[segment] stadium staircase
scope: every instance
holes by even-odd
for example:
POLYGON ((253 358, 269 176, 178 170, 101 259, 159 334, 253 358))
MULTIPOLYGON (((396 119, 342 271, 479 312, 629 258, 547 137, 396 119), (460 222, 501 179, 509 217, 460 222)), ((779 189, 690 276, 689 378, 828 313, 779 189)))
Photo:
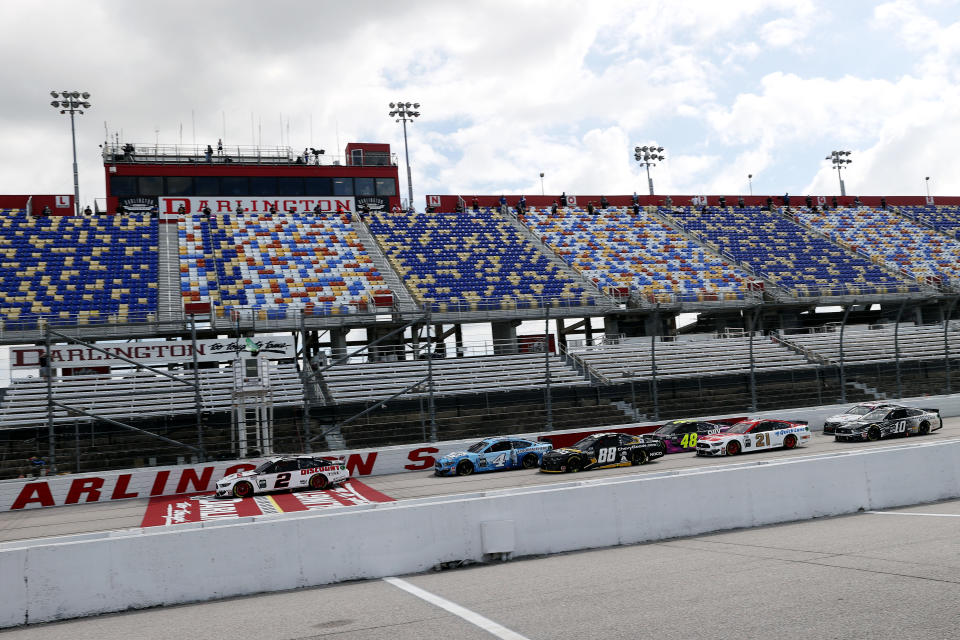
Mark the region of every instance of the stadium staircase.
POLYGON ((863 395, 868 396, 872 399, 879 401, 888 399, 887 394, 882 392, 875 388, 854 380, 846 380, 847 387, 863 395))
POLYGON ((161 323, 181 320, 183 307, 181 292, 178 230, 177 225, 167 224, 160 224, 158 232, 159 245, 158 260, 158 318, 161 323))
POLYGON ((366 221, 354 220, 353 226, 364 248, 376 267, 377 271, 384 277, 384 281, 396 297, 395 302, 400 312, 418 311, 418 306, 403 282, 399 277, 385 256, 381 247, 367 225, 366 221))
POLYGON ((784 289, 779 287, 758 273, 747 264, 738 261, 732 256, 725 252, 715 243, 706 238, 690 231, 677 219, 661 211, 659 207, 651 206, 645 208, 647 214, 673 230, 686 239, 702 248, 707 253, 727 262, 745 272, 758 281, 763 282, 765 290, 779 299, 788 299, 792 296, 784 289))
POLYGON ((539 247, 543 255, 553 264, 570 278, 581 283, 587 289, 596 296, 598 309, 611 309, 616 307, 617 303, 609 296, 604 293, 593 281, 574 269, 548 246, 545 241, 526 225, 512 210, 504 217, 525 237, 535 246, 539 247))

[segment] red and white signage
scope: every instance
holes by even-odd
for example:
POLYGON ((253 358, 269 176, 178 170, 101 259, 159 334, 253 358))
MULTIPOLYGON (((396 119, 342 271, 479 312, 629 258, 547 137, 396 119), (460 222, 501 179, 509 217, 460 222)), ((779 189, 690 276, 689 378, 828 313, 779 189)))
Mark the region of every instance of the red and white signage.
POLYGON ((57 195, 56 198, 56 208, 71 208, 71 197, 67 195, 57 195))
POLYGON ((295 209, 299 212, 311 212, 319 205, 323 213, 347 213, 356 211, 356 205, 354 196, 310 196, 258 197, 245 196, 243 197, 159 197, 159 215, 164 216, 177 215, 182 205, 186 214, 194 214, 202 212, 205 207, 209 207, 212 214, 230 214, 235 212, 238 206, 242 207, 245 214, 270 213, 272 208, 281 213, 295 209))
MULTIPOLYGON (((141 342, 101 343, 96 345, 110 353, 104 353, 90 348, 77 345, 51 347, 50 366, 76 368, 114 366, 131 366, 129 362, 110 356, 115 353, 143 364, 176 363, 192 362, 193 356, 193 343, 186 341, 139 341, 141 342)), ((196 341, 197 360, 204 362, 214 361, 227 362, 235 360, 238 354, 247 350, 245 341, 209 339, 196 341)), ((269 336, 254 339, 264 357, 271 359, 283 359, 294 358, 296 351, 292 336, 269 336)), ((11 349, 10 368, 39 368, 40 358, 45 352, 45 347, 19 347, 11 349)))
POLYGON ((219 499, 208 493, 195 495, 150 498, 141 527, 167 526, 196 522, 207 522, 271 514, 299 512, 328 508, 395 501, 394 499, 356 480, 352 479, 335 488, 321 491, 305 491, 294 493, 278 493, 239 499, 219 499))

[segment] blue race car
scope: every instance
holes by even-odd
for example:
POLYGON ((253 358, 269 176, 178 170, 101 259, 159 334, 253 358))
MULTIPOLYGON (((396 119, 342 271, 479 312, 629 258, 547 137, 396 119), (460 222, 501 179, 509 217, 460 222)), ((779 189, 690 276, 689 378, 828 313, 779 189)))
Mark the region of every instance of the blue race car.
POLYGON ((435 475, 469 475, 475 472, 482 472, 523 468, 528 469, 535 468, 539 465, 544 453, 552 448, 549 443, 535 442, 513 437, 496 437, 485 439, 470 446, 466 451, 452 452, 437 460, 435 467, 435 475))

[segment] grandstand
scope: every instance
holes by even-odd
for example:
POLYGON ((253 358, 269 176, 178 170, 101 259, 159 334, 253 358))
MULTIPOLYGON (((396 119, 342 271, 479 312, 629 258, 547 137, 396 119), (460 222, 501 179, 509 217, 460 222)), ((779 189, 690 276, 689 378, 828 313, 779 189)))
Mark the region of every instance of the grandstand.
POLYGON ((714 246, 724 255, 744 266, 795 298, 809 298, 920 293, 919 286, 808 231, 802 226, 782 215, 756 207, 737 208, 715 207, 661 207, 659 211, 704 242, 714 246))
POLYGON ((433 311, 525 309, 553 306, 563 307, 596 306, 600 292, 554 263, 502 213, 486 209, 468 215, 453 213, 374 213, 368 227, 381 244, 391 264, 409 288, 415 300, 433 311))
POLYGON ((348 217, 340 214, 283 213, 278 214, 217 215, 209 218, 197 215, 179 218, 181 289, 185 301, 212 303, 217 317, 227 317, 234 308, 252 310, 266 319, 285 318, 290 311, 322 316, 355 312, 359 309, 373 309, 375 297, 391 294, 383 285, 384 279, 373 266, 348 217))
POLYGON ((42 318, 56 325, 77 326, 107 323, 145 322, 156 314, 158 299, 157 221, 144 216, 50 217, 34 217, 21 210, 0 210, 0 253, 4 254, 0 268, 0 313, 6 331, 36 329, 38 320, 42 318))
POLYGON ((806 208, 797 209, 794 214, 800 222, 876 263, 884 265, 921 283, 936 285, 946 285, 954 289, 960 288, 960 241, 945 236, 939 232, 890 211, 863 207, 859 208, 840 208, 832 210, 814 212, 806 208))
MULTIPOLYGON (((505 210, 496 196, 478 196, 476 210, 459 196, 427 196, 428 212, 399 206, 396 166, 387 146, 351 144, 340 164, 306 165, 287 154, 239 148, 232 161, 206 161, 200 151, 180 148, 149 155, 105 153, 109 210, 128 209, 117 215, 35 217, 26 210, 31 197, 0 198, 0 339, 5 343, 63 346, 64 334, 76 339, 81 365, 53 361, 50 383, 55 410, 48 416, 47 379, 24 364, 0 397, 0 474, 22 472, 24 458, 56 452, 62 468, 83 469, 172 462, 188 456, 232 457, 247 451, 237 441, 241 413, 269 409, 276 424, 274 449, 331 449, 471 436, 731 412, 952 390, 951 371, 960 363, 955 326, 944 335, 942 323, 958 316, 956 199, 891 198, 889 210, 868 196, 859 208, 847 197, 826 213, 807 207, 773 210, 762 196, 744 197, 743 206, 728 207, 712 196, 609 196, 610 207, 590 214, 579 204, 600 196, 569 196, 568 206, 549 212, 556 196, 530 196, 526 210, 512 195, 505 210), (97 364, 97 340, 147 338, 196 350, 197 339, 243 346, 243 338, 284 332, 291 349, 260 358, 230 350, 197 363, 201 402, 197 407, 192 362, 181 360, 97 364), (463 336, 470 324, 488 329, 493 342, 480 349, 463 336), (519 325, 531 319, 552 323, 548 342, 541 330, 519 325), (678 328, 680 313, 697 313, 697 322, 678 328), (839 323, 846 323, 842 365, 839 358, 839 323)), ((36 196, 66 214, 69 197, 36 196)))
POLYGON ((708 251, 644 210, 634 214, 629 209, 612 207, 590 215, 581 207, 560 208, 555 216, 548 210, 532 208, 521 218, 546 244, 576 270, 592 280, 602 289, 615 295, 630 291, 652 302, 682 301, 691 302, 717 301, 730 303, 749 298, 748 282, 752 276, 708 251))

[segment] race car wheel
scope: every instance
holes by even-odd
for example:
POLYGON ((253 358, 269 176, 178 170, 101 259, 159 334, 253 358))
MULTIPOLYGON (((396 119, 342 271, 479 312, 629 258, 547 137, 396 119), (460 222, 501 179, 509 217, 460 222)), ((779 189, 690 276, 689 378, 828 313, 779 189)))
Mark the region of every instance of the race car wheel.
POLYGON ((731 440, 728 444, 726 450, 727 455, 733 456, 739 454, 741 450, 741 446, 740 442, 735 440, 731 440))
POLYGON ((784 449, 794 449, 797 445, 797 440, 796 436, 790 434, 785 437, 783 444, 784 449))
POLYGON ((252 496, 254 489, 252 484, 248 482, 245 481, 236 483, 233 488, 233 493, 235 497, 240 498, 244 498, 252 496))
POLYGON ((582 467, 582 463, 580 457, 574 456, 568 460, 567 464, 567 468, 569 472, 579 472, 582 467))
POLYGON ((918 434, 921 435, 928 435, 930 432, 930 426, 928 422, 923 422, 919 425, 918 434))
POLYGON ((649 457, 646 451, 642 450, 638 450, 635 454, 632 461, 632 465, 644 465, 649 461, 649 457))
POLYGON ((457 475, 464 476, 470 475, 474 472, 474 467, 472 463, 466 460, 463 460, 457 465, 456 470, 457 475))
POLYGON ((881 439, 881 433, 879 427, 873 426, 868 429, 867 434, 867 439, 871 441, 875 441, 881 439))
POLYGON ((310 479, 309 484, 312 489, 318 490, 322 490, 327 488, 328 484, 328 480, 326 476, 319 473, 314 475, 310 479))
POLYGON ((530 469, 538 467, 538 459, 536 454, 530 453, 522 458, 521 462, 523 469, 530 469))

